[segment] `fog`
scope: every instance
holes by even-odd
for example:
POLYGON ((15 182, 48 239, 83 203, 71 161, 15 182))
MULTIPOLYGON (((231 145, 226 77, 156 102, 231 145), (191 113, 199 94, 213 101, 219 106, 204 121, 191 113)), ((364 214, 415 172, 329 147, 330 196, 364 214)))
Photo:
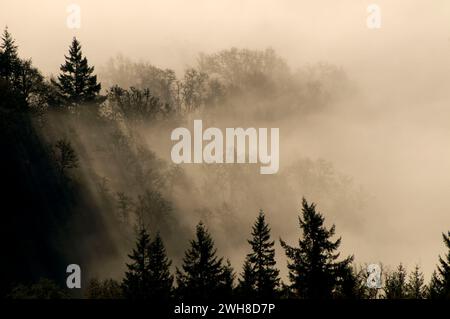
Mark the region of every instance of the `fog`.
MULTIPOLYGON (((251 224, 260 208, 265 209, 275 240, 280 237, 293 245, 299 234, 296 219, 302 196, 316 203, 328 222, 336 224, 338 234, 343 237, 341 249, 346 254, 355 254, 357 263, 381 262, 393 266, 402 261, 410 270, 417 263, 422 266, 427 279, 444 249, 440 234, 450 228, 450 128, 448 124, 450 92, 446 86, 450 79, 450 4, 447 0, 428 1, 375 1, 381 7, 381 29, 370 29, 366 27, 367 6, 374 1, 215 1, 95 1, 75 1, 81 8, 81 29, 73 30, 66 27, 66 6, 74 1, 23 1, 2 0, 0 7, 0 25, 7 25, 15 37, 22 57, 32 57, 34 64, 46 74, 56 74, 72 37, 77 36, 90 63, 100 72, 110 58, 120 54, 134 61, 145 61, 160 68, 171 68, 180 76, 187 67, 196 65, 199 52, 212 53, 233 47, 263 50, 269 47, 285 60, 292 71, 321 62, 329 63, 343 69, 352 87, 351 93, 332 100, 327 107, 304 115, 298 111, 289 116, 253 118, 260 101, 239 101, 239 107, 251 109, 241 115, 237 106, 228 114, 210 112, 193 114, 182 122, 188 127, 197 116, 205 117, 209 126, 280 127, 280 173, 273 176, 260 176, 257 167, 225 167, 226 173, 236 177, 236 184, 225 191, 221 189, 205 199, 202 187, 211 191, 222 167, 183 166, 191 181, 190 190, 179 190, 170 195, 182 224, 192 228, 208 209, 219 217, 222 211, 231 211, 233 223, 225 223, 211 217, 209 226, 218 244, 220 254, 230 256, 234 267, 239 271, 251 224), (331 187, 325 187, 318 172, 318 186, 314 186, 314 176, 295 175, 304 170, 310 161, 324 160, 332 166, 331 187)), ((173 122, 161 126, 140 128, 141 136, 160 158, 170 161, 170 133, 173 122)), ((285 268, 283 253, 277 243, 278 268, 285 268)))

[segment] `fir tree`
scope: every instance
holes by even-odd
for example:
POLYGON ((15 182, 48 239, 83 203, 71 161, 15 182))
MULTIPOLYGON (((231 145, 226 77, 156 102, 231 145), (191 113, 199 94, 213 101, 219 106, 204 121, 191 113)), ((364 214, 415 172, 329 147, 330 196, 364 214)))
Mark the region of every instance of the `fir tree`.
POLYGON ((17 51, 17 47, 14 40, 9 32, 7 27, 5 27, 2 37, 2 43, 0 46, 0 76, 7 80, 10 80, 14 72, 16 72, 19 65, 20 60, 17 51))
POLYGON ((449 250, 444 258, 440 256, 439 259, 439 263, 437 271, 434 276, 434 297, 445 299, 450 299, 450 231, 446 234, 444 233, 442 234, 444 243, 448 250, 449 250))
POLYGON ((449 251, 447 253, 445 257, 445 259, 441 257, 439 259, 440 264, 438 268, 439 273, 441 277, 441 285, 443 296, 445 299, 450 298, 450 231, 446 234, 442 234, 445 245, 449 251))
POLYGON ((297 297, 309 299, 327 299, 332 298, 334 293, 336 292, 343 277, 353 258, 352 256, 348 257, 342 261, 337 261, 339 254, 335 251, 339 248, 341 241, 341 237, 334 241, 330 240, 335 233, 335 228, 334 224, 329 230, 324 225, 324 218, 320 213, 316 212, 315 203, 309 205, 305 199, 303 199, 302 206, 302 215, 299 219, 300 228, 302 229, 303 236, 299 240, 299 247, 292 247, 288 245, 282 240, 280 240, 281 244, 285 251, 288 261, 289 276, 291 283, 291 288, 297 297))
POLYGON ((396 270, 386 276, 385 285, 384 290, 386 299, 405 299, 407 296, 407 284, 406 280, 407 274, 405 269, 401 263, 396 270))
POLYGON ((99 93, 101 88, 101 84, 97 82, 97 76, 93 75, 94 67, 90 67, 86 57, 83 57, 79 41, 74 37, 69 50, 69 55, 65 57, 65 63, 60 66, 61 73, 58 77, 58 81, 52 80, 53 84, 57 87, 63 101, 72 106, 78 105, 82 103, 91 103, 99 101, 99 93))
POLYGON ((249 260, 246 258, 244 262, 242 274, 241 272, 241 278, 239 279, 238 290, 239 293, 242 297, 251 298, 255 295, 255 290, 256 282, 255 273, 249 260))
POLYGON ((424 278, 423 274, 420 270, 420 266, 416 265, 413 272, 412 271, 409 277, 407 287, 407 291, 406 293, 408 298, 413 299, 422 299, 425 297, 425 293, 424 278))
POLYGON ((168 259, 164 245, 159 233, 157 233, 156 237, 151 243, 149 247, 149 258, 150 280, 150 298, 153 300, 168 300, 171 295, 173 281, 173 277, 170 273, 170 269, 171 261, 168 259))
POLYGON ((222 265, 222 258, 218 258, 216 254, 216 249, 213 240, 204 225, 200 222, 196 228, 196 238, 190 242, 190 247, 185 253, 183 260, 182 270, 177 268, 177 274, 178 292, 180 296, 185 299, 200 300, 208 300, 217 297, 224 285, 223 280, 224 269, 222 265))
POLYGON ((430 282, 427 288, 427 292, 426 294, 428 299, 440 299, 442 295, 441 288, 441 283, 439 279, 438 275, 436 271, 433 271, 430 282))
POLYGON ((151 283, 149 264, 150 237, 144 227, 141 227, 138 236, 136 247, 128 257, 133 261, 131 263, 126 265, 128 270, 126 271, 122 286, 124 296, 129 299, 148 299, 151 283))
POLYGON ((260 298, 272 298, 276 296, 279 283, 279 272, 275 267, 275 256, 274 241, 270 241, 270 229, 268 225, 265 221, 265 217, 264 213, 261 209, 252 229, 252 239, 248 241, 253 251, 246 256, 247 272, 251 269, 253 275, 243 273, 245 276, 241 282, 243 286, 251 289, 255 297, 260 298), (246 279, 252 280, 249 282, 245 282, 246 279))
POLYGON ((227 259, 226 263, 222 268, 222 273, 221 286, 222 286, 219 293, 219 296, 223 298, 228 298, 232 297, 234 290, 234 284, 235 274, 233 269, 229 260, 227 259))
POLYGON ((350 265, 344 269, 341 277, 339 278, 340 280, 336 294, 336 297, 342 299, 353 299, 351 300, 359 299, 363 299, 368 297, 366 283, 364 279, 361 271, 358 272, 355 268, 350 265))

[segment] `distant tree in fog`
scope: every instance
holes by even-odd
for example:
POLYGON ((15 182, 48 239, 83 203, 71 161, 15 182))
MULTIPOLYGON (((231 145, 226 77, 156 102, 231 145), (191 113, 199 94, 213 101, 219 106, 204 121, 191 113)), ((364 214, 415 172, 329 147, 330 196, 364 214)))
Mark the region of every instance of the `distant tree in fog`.
POLYGON ((174 71, 169 69, 162 69, 145 62, 135 62, 125 57, 119 55, 110 59, 105 67, 101 71, 101 75, 105 82, 108 88, 115 86, 121 87, 127 90, 132 87, 138 90, 143 90, 147 89, 156 97, 161 101, 162 105, 170 105, 176 109, 178 105, 177 96, 178 87, 176 75, 174 71))
POLYGON ((113 116, 117 118, 119 116, 129 121, 136 123, 147 123, 152 120, 162 116, 170 115, 170 108, 168 104, 163 104, 160 99, 152 94, 149 89, 140 89, 132 87, 130 89, 126 90, 118 86, 112 86, 108 93, 108 102, 113 116))
POLYGON ((219 79, 226 87, 243 90, 259 87, 262 89, 277 85, 281 79, 285 79, 289 72, 289 68, 284 60, 278 56, 273 49, 267 49, 263 51, 244 49, 232 48, 228 50, 223 50, 213 54, 201 54, 199 58, 199 70, 211 76, 219 79))

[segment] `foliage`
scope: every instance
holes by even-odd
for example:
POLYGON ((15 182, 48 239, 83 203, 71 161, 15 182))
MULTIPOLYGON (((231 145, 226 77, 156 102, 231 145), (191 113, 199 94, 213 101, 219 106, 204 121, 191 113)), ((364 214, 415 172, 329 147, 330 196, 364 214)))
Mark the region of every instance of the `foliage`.
POLYGON ((95 68, 88 65, 87 58, 83 56, 79 42, 74 36, 69 51, 69 55, 65 57, 65 63, 60 66, 61 72, 56 80, 51 81, 57 88, 62 99, 67 106, 76 106, 85 103, 99 102, 99 93, 101 88, 101 84, 97 82, 97 76, 93 74, 95 68))
POLYGON ((9 296, 10 298, 15 299, 65 299, 69 297, 69 293, 67 289, 64 289, 60 287, 53 281, 46 278, 42 278, 37 282, 30 285, 25 285, 21 284, 13 288, 9 296))
POLYGON ((303 233, 299 241, 298 247, 291 247, 281 240, 281 244, 284 249, 289 260, 288 262, 289 276, 291 283, 291 288, 299 298, 316 299, 330 299, 339 287, 339 283, 353 259, 352 255, 341 261, 337 261, 339 254, 335 251, 340 247, 341 238, 332 242, 331 238, 335 233, 335 228, 334 224, 329 230, 324 225, 324 219, 322 215, 316 211, 314 203, 310 205, 303 198, 302 207, 302 215, 299 219, 299 223, 303 233))
POLYGON ((258 298, 273 298, 277 295, 277 291, 279 284, 279 272, 276 268, 274 242, 270 238, 270 229, 268 225, 265 221, 265 217, 264 213, 261 209, 252 229, 252 239, 248 241, 253 251, 247 255, 244 266, 244 270, 240 284, 243 290, 245 290, 249 295, 253 295, 258 298))

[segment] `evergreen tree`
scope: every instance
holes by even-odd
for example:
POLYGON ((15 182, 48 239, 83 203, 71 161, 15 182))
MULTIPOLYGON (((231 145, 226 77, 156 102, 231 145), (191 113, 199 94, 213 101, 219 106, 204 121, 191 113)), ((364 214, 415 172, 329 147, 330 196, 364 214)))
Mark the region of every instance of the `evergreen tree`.
POLYGON ((10 80, 14 73, 17 69, 20 60, 17 51, 17 47, 14 40, 9 32, 7 26, 4 30, 2 37, 2 43, 0 46, 0 76, 6 80, 10 80))
POLYGON ((442 234, 444 243, 448 250, 449 250, 444 258, 440 256, 439 259, 439 263, 437 271, 432 278, 433 290, 433 297, 435 298, 450 299, 450 231, 446 234, 442 234))
POLYGON ((239 279, 238 290, 239 294, 243 297, 250 298, 254 296, 255 294, 255 290, 256 282, 255 273, 249 260, 246 258, 244 262, 242 274, 241 272, 241 278, 239 279))
POLYGON ((216 249, 213 240, 204 225, 200 222, 196 228, 196 238, 190 242, 190 247, 185 253, 181 270, 177 268, 177 274, 178 292, 181 297, 185 299, 200 300, 208 300, 217 297, 221 292, 224 286, 224 268, 222 265, 222 258, 216 257, 216 249))
POLYGON ((64 103, 74 106, 83 103, 91 103, 99 101, 99 93, 101 88, 101 84, 97 82, 97 76, 93 75, 94 67, 90 67, 86 57, 83 57, 79 41, 74 37, 69 50, 69 55, 65 57, 65 63, 60 66, 61 73, 58 77, 58 81, 52 80, 53 83, 57 88, 64 103))
POLYGON ((439 273, 441 277, 441 283, 442 293, 444 298, 449 299, 450 297, 450 231, 446 234, 442 234, 443 236, 443 240, 448 250, 447 255, 446 253, 445 259, 441 257, 439 259, 440 264, 438 268, 439 273))
POLYGON ((126 271, 122 286, 124 296, 129 299, 148 299, 151 285, 151 278, 149 266, 150 237, 144 227, 141 227, 138 236, 136 247, 128 257, 133 261, 131 263, 126 265, 128 270, 126 271))
POLYGON ((441 290, 441 284, 438 275, 436 271, 433 271, 430 282, 427 288, 427 292, 426 294, 428 299, 440 299, 442 295, 441 290))
POLYGON ((361 271, 358 272, 355 268, 350 265, 345 268, 341 277, 337 292, 336 293, 336 297, 342 299, 352 299, 350 300, 369 298, 367 290, 366 281, 361 271))
POLYGON ((221 281, 222 285, 221 289, 219 293, 220 294, 219 296, 223 298, 228 298, 232 297, 234 290, 234 284, 235 274, 233 269, 229 260, 227 258, 227 263, 223 266, 222 271, 222 277, 221 281))
POLYGON ((407 284, 406 280, 407 274, 405 269, 401 263, 396 270, 386 276, 385 285, 384 290, 386 299, 405 299, 407 296, 407 284))
POLYGON ((420 270, 420 266, 416 265, 413 272, 410 275, 408 281, 407 287, 407 291, 406 293, 408 298, 413 299, 422 299, 425 297, 425 293, 424 278, 423 274, 420 270))
POLYGON ((25 102, 31 107, 41 106, 47 102, 45 100, 48 87, 44 81, 43 77, 39 70, 32 66, 31 60, 23 60, 19 58, 16 44, 8 30, 8 28, 5 28, 2 38, 2 42, 0 46, 0 78, 6 82, 18 95, 25 102))
POLYGON ((327 299, 332 298, 334 293, 336 292, 343 277, 353 258, 352 256, 348 257, 342 261, 337 261, 339 254, 335 251, 339 248, 341 241, 341 237, 334 241, 330 240, 335 233, 335 228, 334 224, 329 230, 324 225, 324 218, 320 213, 316 212, 315 203, 309 205, 305 199, 303 199, 302 206, 302 215, 299 219, 300 228, 302 229, 303 236, 299 240, 299 247, 292 247, 288 245, 282 240, 280 240, 281 244, 285 251, 288 261, 289 276, 291 283, 291 288, 298 298, 317 299, 327 299))
POLYGON ((171 262, 167 257, 165 248, 159 232, 149 246, 149 259, 150 279, 150 283, 151 291, 150 298, 153 300, 167 300, 171 296, 173 280, 173 276, 170 274, 170 268, 171 262))
POLYGON ((275 256, 274 241, 270 241, 270 229, 268 225, 265 221, 264 211, 260 210, 259 214, 252 228, 252 239, 248 241, 253 251, 246 256, 247 272, 251 269, 253 275, 243 273, 245 276, 241 282, 243 286, 250 288, 254 296, 258 298, 272 298, 276 296, 279 283, 279 271, 275 267, 275 256), (246 279, 252 280, 249 282, 245 282, 246 279))

